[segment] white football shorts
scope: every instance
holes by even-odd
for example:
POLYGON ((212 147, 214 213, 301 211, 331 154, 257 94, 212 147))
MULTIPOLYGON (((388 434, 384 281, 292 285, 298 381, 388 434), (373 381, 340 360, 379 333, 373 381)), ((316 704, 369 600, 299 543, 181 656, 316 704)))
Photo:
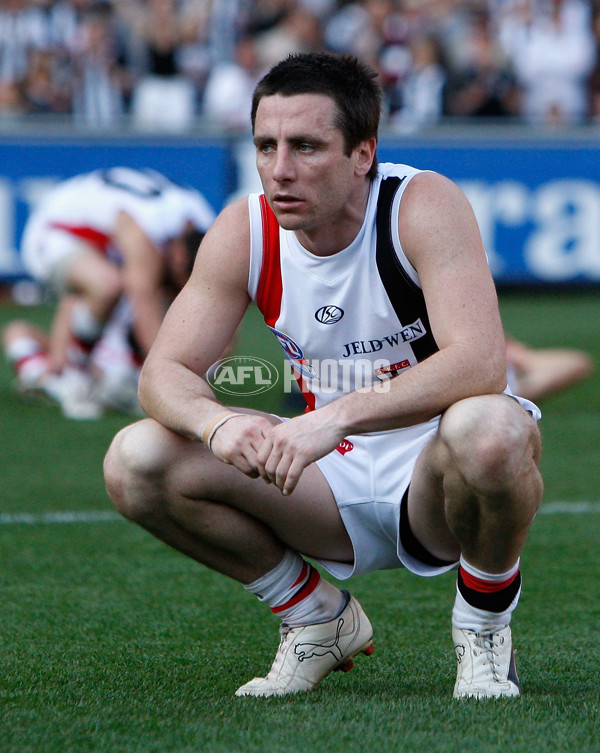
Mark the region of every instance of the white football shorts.
POLYGON ((405 567, 418 575, 431 576, 453 569, 454 564, 441 567, 433 567, 415 559, 403 549, 400 539, 400 507, 402 498, 410 483, 416 462, 422 450, 435 434, 439 423, 438 417, 426 423, 398 430, 351 436, 342 442, 339 448, 316 462, 330 485, 354 549, 354 564, 349 564, 319 559, 315 561, 336 578, 343 580, 352 576, 378 570, 405 567))
MULTIPOLYGON (((437 566, 422 562, 407 552, 402 545, 400 534, 400 511, 402 499, 410 484, 417 459, 424 448, 433 437, 439 425, 440 416, 428 422, 398 430, 350 436, 335 450, 316 462, 330 486, 354 549, 354 562, 350 564, 321 559, 314 560, 338 580, 378 570, 404 567, 415 574, 428 577, 438 575, 455 568, 458 563, 437 566)), ((529 400, 513 395, 508 388, 504 393, 515 399, 537 422, 542 417, 539 408, 529 400)))
POLYGON ((80 238, 60 228, 54 228, 44 223, 38 223, 32 222, 25 230, 21 246, 22 258, 27 270, 34 279, 52 286, 60 293, 64 292, 65 283, 64 279, 73 260, 90 248, 88 244, 80 238))

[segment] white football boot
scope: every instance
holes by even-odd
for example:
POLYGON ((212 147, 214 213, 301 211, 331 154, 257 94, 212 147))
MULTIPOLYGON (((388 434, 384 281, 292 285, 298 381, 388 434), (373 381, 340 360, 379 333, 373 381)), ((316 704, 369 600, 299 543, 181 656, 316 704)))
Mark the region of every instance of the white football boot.
POLYGON ((335 670, 349 671, 354 666, 353 657, 360 653, 370 655, 374 650, 371 624, 358 602, 347 593, 347 604, 338 616, 329 622, 292 628, 283 624, 280 629, 281 641, 273 664, 266 677, 255 678, 239 688, 235 696, 264 696, 283 695, 314 690, 329 673, 335 670))
POLYGON ((65 417, 76 420, 97 420, 103 415, 103 408, 94 395, 95 380, 88 374, 78 369, 67 366, 58 374, 50 374, 43 380, 42 388, 46 395, 59 404, 65 417))
POLYGON ((95 395, 96 383, 92 376, 78 369, 66 365, 60 373, 51 373, 48 368, 38 374, 20 371, 16 381, 17 389, 25 399, 34 399, 59 404, 65 417, 77 420, 97 420, 103 415, 103 408, 101 403, 95 395))
POLYGON ((98 381, 94 395, 101 405, 108 409, 140 416, 144 415, 138 402, 137 392, 139 377, 139 369, 114 369, 109 372, 104 372, 98 381))
POLYGON ((453 694, 455 698, 484 698, 515 697, 522 693, 515 665, 510 626, 499 629, 493 627, 478 633, 474 631, 453 626, 452 633, 458 665, 456 681, 453 694))

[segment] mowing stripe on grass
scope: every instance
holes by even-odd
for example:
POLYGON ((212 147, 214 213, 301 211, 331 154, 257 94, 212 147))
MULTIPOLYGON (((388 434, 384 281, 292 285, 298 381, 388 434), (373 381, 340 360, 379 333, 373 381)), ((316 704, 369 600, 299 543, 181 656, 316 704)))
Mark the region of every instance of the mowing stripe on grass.
POLYGON ((117 512, 110 510, 104 511, 66 511, 31 513, 0 513, 0 525, 11 525, 15 524, 28 525, 47 525, 58 524, 91 523, 112 522, 125 520, 117 512))
POLYGON ((564 513, 571 514, 575 514, 596 513, 600 512, 600 502, 582 501, 577 502, 550 502, 542 505, 538 513, 547 514, 560 514, 564 513))
MULTIPOLYGON (((0 513, 0 526, 20 524, 21 525, 44 525, 111 522, 124 521, 123 517, 113 510, 96 511, 65 511, 30 513, 0 513)), ((600 502, 589 501, 569 502, 556 501, 543 504, 538 514, 577 514, 600 513, 600 502)))

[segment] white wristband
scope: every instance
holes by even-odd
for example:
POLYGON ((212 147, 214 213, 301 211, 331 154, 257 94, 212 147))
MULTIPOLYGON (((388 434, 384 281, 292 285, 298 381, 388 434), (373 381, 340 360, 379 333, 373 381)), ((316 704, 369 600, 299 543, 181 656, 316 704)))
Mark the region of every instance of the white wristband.
POLYGON ((211 446, 212 440, 217 430, 225 423, 232 418, 247 415, 241 413, 229 412, 216 418, 218 420, 212 420, 203 431, 203 440, 207 448, 212 452, 212 448, 211 446), (208 434, 208 436, 204 435, 208 434))

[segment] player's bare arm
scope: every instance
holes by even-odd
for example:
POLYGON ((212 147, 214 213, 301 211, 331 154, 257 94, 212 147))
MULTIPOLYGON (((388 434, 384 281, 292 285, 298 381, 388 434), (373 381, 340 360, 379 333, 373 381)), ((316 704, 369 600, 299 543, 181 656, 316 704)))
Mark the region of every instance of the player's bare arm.
MULTIPOLYGON (((247 290, 249 237, 247 202, 243 200, 225 209, 208 232, 201 245, 191 277, 169 309, 142 370, 139 390, 140 402, 147 414, 178 433, 195 440, 203 439, 204 430, 212 420, 227 413, 229 409, 218 401, 203 376, 212 364, 219 358, 230 341, 249 303, 247 290)), ((245 473, 256 476, 256 464, 253 460, 257 448, 262 442, 262 426, 266 430, 271 424, 258 416, 235 417, 235 430, 228 423, 220 425, 212 449, 221 460, 234 465, 245 473)))
POLYGON ((407 256, 419 275, 427 303, 432 330, 440 351, 391 381, 389 392, 351 393, 309 415, 298 417, 274 429, 260 452, 261 474, 287 493, 291 493, 304 467, 334 449, 342 438, 351 434, 404 427, 429 420, 457 401, 470 396, 500 392, 506 387, 505 348, 495 290, 475 218, 466 197, 454 183, 435 173, 425 173, 415 177, 406 190, 399 219, 400 237, 407 256))
POLYGON ((50 359, 50 372, 59 374, 68 362, 68 353, 71 341, 71 332, 70 325, 73 307, 79 299, 77 295, 67 295, 59 301, 52 321, 52 325, 47 340, 47 346, 50 359))
POLYGON ((347 432, 353 433, 401 427, 428 420, 463 398, 481 394, 500 393, 506 386, 505 347, 495 288, 474 214, 464 194, 454 183, 436 173, 422 173, 410 182, 403 199, 399 221, 400 238, 409 260, 418 272, 427 305, 432 331, 439 347, 438 352, 391 381, 389 393, 356 393, 341 399, 335 409, 347 432))
POLYGON ((145 356, 148 352, 163 320, 166 304, 166 300, 163 288, 164 268, 164 259, 154 244, 136 221, 127 212, 120 212, 112 237, 123 258, 123 282, 125 294, 131 302, 134 313, 134 330, 137 342, 145 356))

